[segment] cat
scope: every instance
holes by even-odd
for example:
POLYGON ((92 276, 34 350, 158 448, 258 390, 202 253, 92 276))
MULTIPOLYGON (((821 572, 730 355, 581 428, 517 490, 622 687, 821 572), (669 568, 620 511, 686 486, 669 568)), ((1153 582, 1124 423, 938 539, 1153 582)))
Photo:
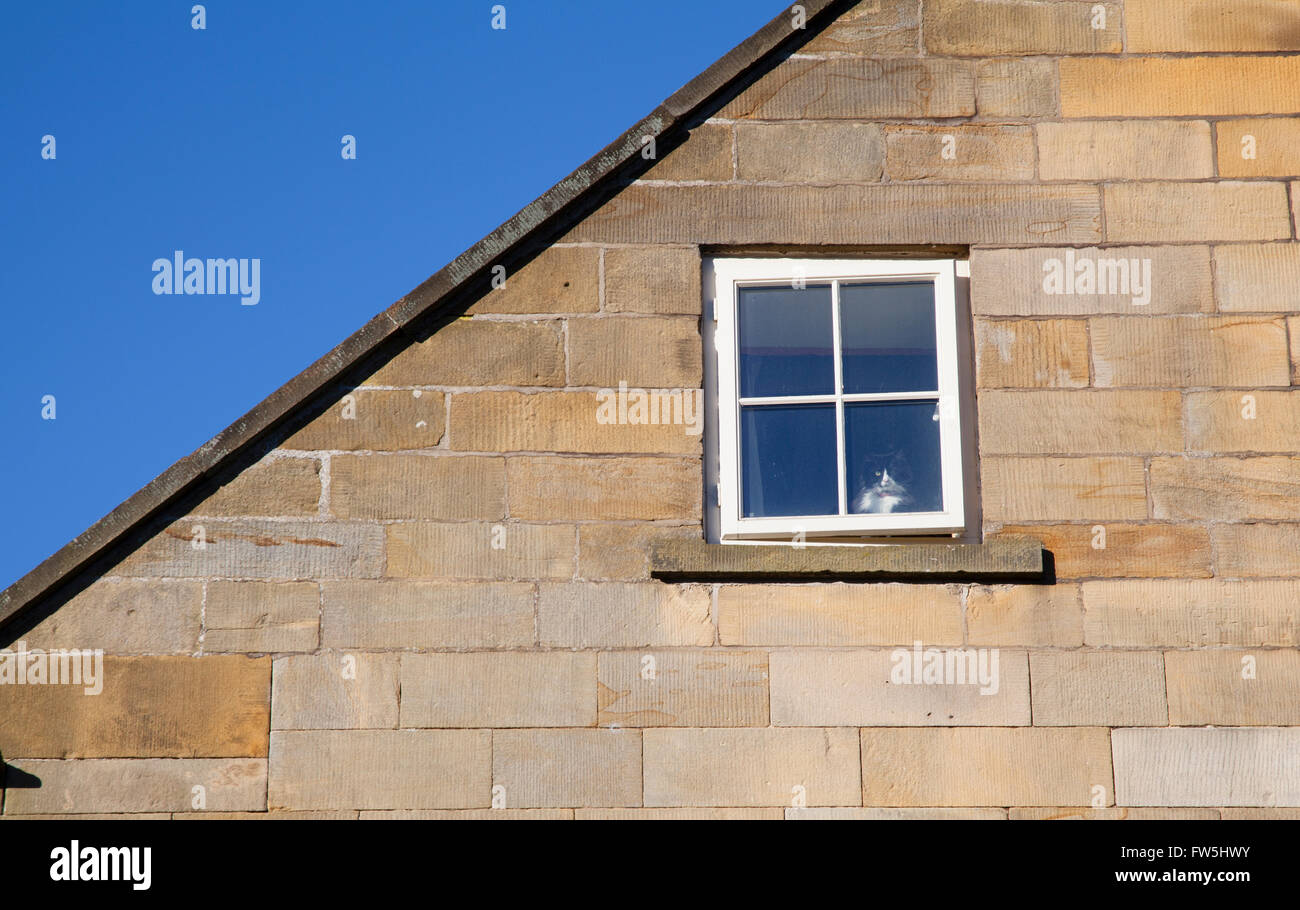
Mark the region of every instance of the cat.
POLYGON ((884 514, 905 510, 912 502, 913 498, 904 485, 890 476, 888 468, 880 472, 879 478, 873 486, 862 489, 853 502, 855 513, 867 513, 884 514))

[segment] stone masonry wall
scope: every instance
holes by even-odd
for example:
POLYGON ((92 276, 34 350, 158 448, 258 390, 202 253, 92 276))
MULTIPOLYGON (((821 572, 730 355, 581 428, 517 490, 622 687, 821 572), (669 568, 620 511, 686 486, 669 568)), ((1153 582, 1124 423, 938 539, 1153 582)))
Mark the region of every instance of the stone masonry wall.
POLYGON ((867 0, 700 124, 688 141, 441 331, 408 349, 25 635, 27 647, 105 648, 103 694, 49 685, 0 689, 0 755, 42 785, 7 784, 2 815, 92 814, 386 817, 1300 817, 1300 241, 1300 3, 1284 0, 867 0), (970 247, 983 533, 1036 535, 1055 556, 1056 585, 666 584, 648 577, 648 545, 658 537, 701 535, 702 439, 680 427, 597 423, 600 389, 701 387, 701 247, 745 250, 767 244, 845 255, 844 248, 945 244, 970 247), (1000 689, 889 684, 892 650, 922 645, 998 649, 1000 689), (1068 259, 1149 261, 1149 288, 1047 293, 1045 263, 1068 259))

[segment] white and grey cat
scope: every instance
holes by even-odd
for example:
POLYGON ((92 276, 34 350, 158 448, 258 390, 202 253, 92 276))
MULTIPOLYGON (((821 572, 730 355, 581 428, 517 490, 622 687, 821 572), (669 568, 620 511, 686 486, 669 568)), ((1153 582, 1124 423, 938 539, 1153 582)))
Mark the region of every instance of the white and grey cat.
POLYGON ((890 475, 888 469, 879 472, 878 480, 871 487, 863 488, 856 497, 853 504, 855 513, 865 513, 885 514, 904 510, 911 505, 913 498, 904 485, 890 475))

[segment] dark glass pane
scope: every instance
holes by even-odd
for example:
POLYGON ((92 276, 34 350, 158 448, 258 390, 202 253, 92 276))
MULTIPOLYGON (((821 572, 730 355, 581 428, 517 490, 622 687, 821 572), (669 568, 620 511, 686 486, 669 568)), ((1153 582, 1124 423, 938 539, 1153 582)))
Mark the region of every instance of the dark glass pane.
POLYGON ((917 391, 937 391, 937 372, 934 285, 929 282, 842 284, 840 290, 843 367, 843 391, 848 394, 917 391))
POLYGON ((820 515, 838 515, 837 455, 834 405, 818 405, 745 407, 741 409, 741 438, 742 512, 745 517, 820 515))
POLYGON ((943 511, 940 433, 937 401, 920 402, 859 403, 845 404, 846 486, 849 512, 874 514, 943 511))
POLYGON ((742 397, 760 397, 833 393, 834 378, 831 291, 830 286, 810 286, 797 290, 787 286, 739 289, 738 305, 740 356, 740 393, 742 397))

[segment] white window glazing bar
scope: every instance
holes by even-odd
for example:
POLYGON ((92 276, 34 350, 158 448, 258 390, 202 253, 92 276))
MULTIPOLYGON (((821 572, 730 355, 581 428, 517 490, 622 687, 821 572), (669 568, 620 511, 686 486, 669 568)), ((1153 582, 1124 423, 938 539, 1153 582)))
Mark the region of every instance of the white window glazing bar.
POLYGON ((748 397, 738 399, 741 405, 765 405, 830 403, 840 400, 850 403, 881 401, 935 400, 941 397, 941 392, 933 390, 886 393, 854 393, 837 396, 833 395, 816 395, 748 397))
POLYGON ((840 310, 840 281, 832 281, 832 315, 834 386, 833 385, 836 428, 836 453, 838 504, 838 515, 847 515, 846 463, 845 448, 843 390, 841 353, 842 349, 840 310))

